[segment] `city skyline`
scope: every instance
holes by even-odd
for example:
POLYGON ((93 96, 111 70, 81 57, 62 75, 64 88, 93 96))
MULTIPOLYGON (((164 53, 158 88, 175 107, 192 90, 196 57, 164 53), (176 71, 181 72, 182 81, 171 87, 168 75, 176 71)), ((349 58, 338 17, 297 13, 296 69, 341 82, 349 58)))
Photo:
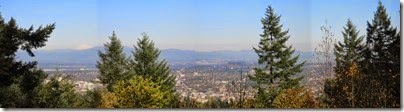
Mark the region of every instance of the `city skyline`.
MULTIPOLYGON (((173 48, 177 49, 201 51, 230 50, 250 50, 257 45, 262 32, 260 19, 264 16, 265 9, 269 5, 273 6, 278 15, 281 15, 281 24, 283 24, 283 30, 289 30, 290 39, 288 43, 293 45, 296 50, 303 51, 312 51, 316 44, 321 38, 321 34, 320 28, 327 20, 330 25, 337 41, 342 39, 341 31, 349 17, 360 31, 360 35, 366 34, 366 22, 372 20, 377 6, 377 1, 373 0, 364 1, 360 0, 349 0, 342 2, 338 0, 323 1, 321 0, 310 0, 306 1, 296 0, 273 1, 257 0, 248 1, 238 0, 221 0, 217 1, 211 0, 164 0, 108 1, 101 0, 99 1, 92 0, 84 1, 58 1, 48 0, 34 1, 18 0, 16 1, 0 1, 1 5, 0 10, 3 17, 7 22, 12 17, 16 19, 18 24, 24 27, 44 25, 54 23, 55 21, 57 27, 45 47, 39 50, 72 49, 85 49, 99 46, 108 41, 108 37, 115 31, 118 37, 122 42, 124 46, 132 47, 140 36, 140 32, 147 32, 151 38, 160 49, 168 49, 173 48), (359 3, 362 7, 356 7, 359 3), (346 8, 341 9, 342 6, 346 8)), ((393 0, 382 0, 392 21, 392 25, 399 28, 399 5, 393 0)))

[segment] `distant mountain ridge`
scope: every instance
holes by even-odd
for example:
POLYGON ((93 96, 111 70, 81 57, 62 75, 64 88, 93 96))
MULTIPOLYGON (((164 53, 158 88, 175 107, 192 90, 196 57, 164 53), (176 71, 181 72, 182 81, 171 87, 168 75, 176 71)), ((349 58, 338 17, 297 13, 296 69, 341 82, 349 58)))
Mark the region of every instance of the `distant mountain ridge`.
MULTIPOLYGON (((197 61, 212 61, 216 60, 227 61, 240 61, 252 63, 256 63, 258 58, 257 54, 252 50, 248 50, 232 51, 228 50, 212 51, 195 51, 191 50, 169 49, 162 49, 160 55, 161 59, 167 60, 170 64, 191 63, 197 61)), ((97 60, 99 59, 98 54, 98 50, 104 51, 103 47, 99 46, 93 48, 82 50, 67 49, 34 51, 36 56, 32 58, 27 55, 26 52, 22 51, 17 52, 18 59, 26 61, 34 60, 38 61, 39 65, 50 64, 59 64, 82 65, 95 65, 97 60)), ((310 59, 314 52, 304 52, 296 51, 295 54, 300 54, 299 62, 310 59)), ((132 53, 130 52, 135 49, 128 47, 124 47, 124 51, 129 57, 132 53)))

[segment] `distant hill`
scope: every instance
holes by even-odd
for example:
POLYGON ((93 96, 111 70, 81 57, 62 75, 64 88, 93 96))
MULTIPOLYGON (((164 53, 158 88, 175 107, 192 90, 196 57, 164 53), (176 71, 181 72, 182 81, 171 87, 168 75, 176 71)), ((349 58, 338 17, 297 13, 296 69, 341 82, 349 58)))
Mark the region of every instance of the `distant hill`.
MULTIPOLYGON (((162 59, 166 59, 170 64, 190 63, 198 61, 241 61, 251 63, 256 63, 258 58, 258 57, 253 50, 230 51, 226 50, 218 51, 194 51, 190 50, 170 49, 162 49, 160 55, 162 59)), ((94 48, 83 50, 64 49, 56 50, 50 50, 34 51, 36 57, 32 58, 28 56, 26 52, 20 51, 17 54, 18 59, 25 60, 25 61, 34 60, 38 61, 39 65, 55 64, 66 65, 95 65, 98 58, 98 50, 104 51, 104 47, 94 47, 94 48)), ((299 62, 310 59, 314 52, 304 52, 296 51, 295 54, 300 54, 299 62)), ((125 47, 124 52, 129 56, 133 50, 133 48, 125 47)))

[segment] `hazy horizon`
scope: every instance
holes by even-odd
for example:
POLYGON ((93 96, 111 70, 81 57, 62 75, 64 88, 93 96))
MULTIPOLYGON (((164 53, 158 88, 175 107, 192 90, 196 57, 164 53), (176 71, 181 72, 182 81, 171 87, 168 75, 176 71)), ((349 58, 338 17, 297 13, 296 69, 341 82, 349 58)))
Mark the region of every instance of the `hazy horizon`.
MULTIPOLYGON (((360 31, 360 35, 365 35, 366 22, 372 20, 377 7, 377 0, 348 0, 344 1, 338 0, 284 0, 280 1, 256 0, 142 0, 131 1, 127 0, 117 0, 113 1, 99 0, 93 0, 79 1, 71 0, 67 1, 49 0, 34 1, 26 0, 14 0, 12 1, 0 1, 1 4, 0 11, 7 22, 13 16, 21 27, 28 27, 32 25, 36 27, 47 24, 56 23, 56 27, 45 47, 38 49, 40 50, 75 49, 85 49, 100 46, 110 40, 108 38, 114 30, 124 46, 132 47, 140 37, 142 32, 147 32, 150 37, 159 49, 174 49, 202 51, 233 50, 231 51, 249 50, 258 45, 259 39, 262 32, 260 19, 264 16, 265 10, 269 5, 273 6, 277 14, 281 16, 281 22, 283 30, 289 30, 290 39, 287 43, 292 46, 298 51, 312 51, 320 39, 322 34, 320 28, 327 20, 337 40, 342 40, 341 30, 349 17, 360 31), (361 7, 357 6, 360 3, 361 7)), ((400 8, 398 0, 382 0, 392 21, 392 25, 399 28, 399 12, 400 8)))
MULTIPOLYGON (((232 51, 236 52, 239 51, 254 51, 253 48, 249 49, 235 49, 237 50, 232 49, 226 50, 227 49, 221 50, 200 50, 188 49, 184 48, 186 49, 178 48, 159 48, 159 50, 179 50, 188 51, 203 52, 207 52, 224 51, 232 51)), ((100 46, 93 46, 85 48, 77 49, 79 48, 66 48, 50 49, 39 49, 33 50, 34 52, 41 51, 41 52, 44 51, 53 51, 64 50, 68 50, 83 51, 96 48, 100 48, 104 49, 104 46, 102 45, 98 45, 100 46)), ((124 46, 122 47, 127 48, 134 49, 134 47, 132 46, 124 46)), ((306 52, 315 52, 313 51, 303 51, 295 49, 297 50, 295 51, 306 52)), ((21 52, 26 52, 24 51, 18 50, 21 52)))

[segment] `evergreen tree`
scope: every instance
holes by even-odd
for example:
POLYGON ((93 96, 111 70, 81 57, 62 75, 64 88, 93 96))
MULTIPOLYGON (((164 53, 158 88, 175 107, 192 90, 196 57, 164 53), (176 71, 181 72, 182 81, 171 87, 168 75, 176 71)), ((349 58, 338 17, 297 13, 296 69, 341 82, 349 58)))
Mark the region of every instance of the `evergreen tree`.
POLYGON ((51 24, 44 27, 40 26, 38 29, 34 29, 32 26, 27 29, 18 27, 15 19, 11 18, 11 20, 6 24, 0 14, 0 100, 0 105, 5 108, 16 107, 32 107, 33 92, 34 88, 41 84, 46 75, 42 70, 36 68, 37 62, 35 61, 28 62, 16 61, 16 53, 19 49, 27 52, 29 56, 33 57, 35 56, 32 50, 45 46, 45 43, 50 36, 55 27, 55 24, 51 24), (7 91, 13 91, 24 96, 19 96, 18 100, 13 98, 18 98, 16 97, 9 97, 7 91))
POLYGON ((149 78, 154 82, 162 86, 162 88, 161 86, 162 91, 167 91, 171 94, 167 94, 166 98, 172 100, 170 101, 174 102, 167 106, 169 107, 173 107, 178 106, 179 102, 176 100, 178 99, 176 94, 175 93, 175 76, 171 75, 170 73, 170 69, 166 61, 164 60, 159 60, 160 50, 155 47, 153 41, 149 40, 149 36, 145 33, 142 33, 143 38, 139 39, 138 38, 137 46, 133 46, 135 47, 135 51, 131 52, 134 58, 130 60, 131 68, 131 72, 133 72, 133 74, 144 76, 144 77, 149 78))
POLYGON ((82 101, 80 97, 75 90, 75 88, 69 76, 62 77, 61 74, 56 74, 55 76, 51 77, 49 81, 42 85, 35 89, 37 89, 37 90, 35 94, 35 98, 34 107, 45 108, 76 108, 82 106, 82 101))
POLYGON ((365 60, 362 64, 364 71, 366 71, 366 79, 368 83, 372 85, 369 89, 366 89, 369 94, 366 99, 368 100, 366 105, 364 107, 400 107, 400 73, 399 69, 400 67, 398 55, 400 54, 399 49, 399 43, 400 38, 396 28, 391 27, 391 22, 386 10, 380 0, 379 5, 372 21, 367 23, 366 49, 364 54, 365 60))
POLYGON ((355 100, 356 102, 360 95, 359 87, 361 80, 359 80, 360 74, 358 70, 357 63, 363 60, 362 54, 364 49, 363 40, 364 36, 359 36, 359 31, 356 30, 356 26, 353 24, 351 20, 348 20, 343 32, 342 31, 343 37, 343 42, 339 42, 335 45, 334 50, 336 66, 334 68, 335 73, 337 78, 330 80, 334 80, 334 84, 329 82, 327 84, 332 86, 325 86, 331 88, 327 88, 324 90, 333 90, 331 91, 325 92, 328 98, 332 99, 331 106, 336 107, 355 107, 355 100), (357 71, 352 71, 354 69, 357 71))
POLYGON ((112 35, 112 36, 109 37, 110 41, 109 43, 104 44, 105 49, 105 53, 98 51, 98 54, 101 60, 97 61, 97 65, 96 65, 99 70, 100 74, 99 78, 101 82, 102 83, 106 85, 109 91, 112 91, 112 85, 116 83, 118 81, 123 80, 129 78, 127 71, 128 63, 128 59, 127 61, 126 56, 123 51, 123 47, 120 41, 117 37, 114 31, 112 35))
POLYGON ((401 40, 401 33, 399 33, 395 38, 392 44, 390 44, 389 50, 389 54, 391 57, 391 62, 389 68, 390 66, 391 71, 390 71, 392 76, 390 76, 390 80, 388 81, 391 81, 389 85, 391 87, 390 90, 391 94, 390 99, 391 99, 394 100, 389 103, 390 104, 394 105, 394 107, 399 107, 401 106, 400 101, 400 94, 401 96, 400 87, 401 89, 400 83, 401 75, 400 71, 401 67, 401 50, 400 46, 401 40))
POLYGON ((263 34, 261 34, 261 39, 258 48, 253 48, 259 57, 258 63, 265 66, 262 68, 258 67, 254 68, 255 72, 254 76, 250 76, 251 80, 256 82, 257 84, 258 91, 257 95, 258 107, 272 107, 273 102, 276 96, 283 90, 291 88, 296 88, 300 87, 299 82, 303 77, 292 78, 297 74, 302 71, 301 68, 305 62, 298 64, 296 62, 299 56, 291 57, 295 50, 290 46, 286 46, 285 43, 289 38, 288 31, 282 31, 280 23, 280 17, 275 13, 273 8, 270 5, 266 10, 265 17, 261 21, 263 25, 263 34))
POLYGON ((113 93, 115 95, 116 99, 116 107, 121 108, 167 108, 166 105, 171 104, 170 99, 165 98, 165 94, 169 94, 169 91, 162 91, 161 88, 162 86, 157 83, 155 83, 148 78, 143 78, 143 76, 135 76, 128 81, 129 82, 121 81, 115 85, 113 93))
POLYGON ((20 85, 16 84, 13 84, 5 88, 0 88, 1 97, 0 98, 1 103, 0 106, 1 108, 20 107, 22 106, 20 105, 26 105, 26 102, 29 100, 26 100, 26 96, 21 90, 20 85))
POLYGON ((363 40, 364 36, 359 36, 359 31, 356 30, 356 26, 353 24, 351 20, 348 20, 343 32, 342 31, 343 37, 343 42, 339 42, 335 45, 334 50, 336 65, 335 70, 337 74, 343 72, 341 71, 346 71, 346 67, 354 63, 358 63, 362 61, 363 59, 362 54, 364 50, 363 40))
MULTIPOLYGON (((103 92, 106 92, 107 90, 96 88, 94 90, 90 90, 86 91, 86 92, 83 96, 83 107, 94 108, 96 108, 101 107, 102 103, 102 96, 103 92)), ((110 100, 112 100, 111 98, 110 100)))

